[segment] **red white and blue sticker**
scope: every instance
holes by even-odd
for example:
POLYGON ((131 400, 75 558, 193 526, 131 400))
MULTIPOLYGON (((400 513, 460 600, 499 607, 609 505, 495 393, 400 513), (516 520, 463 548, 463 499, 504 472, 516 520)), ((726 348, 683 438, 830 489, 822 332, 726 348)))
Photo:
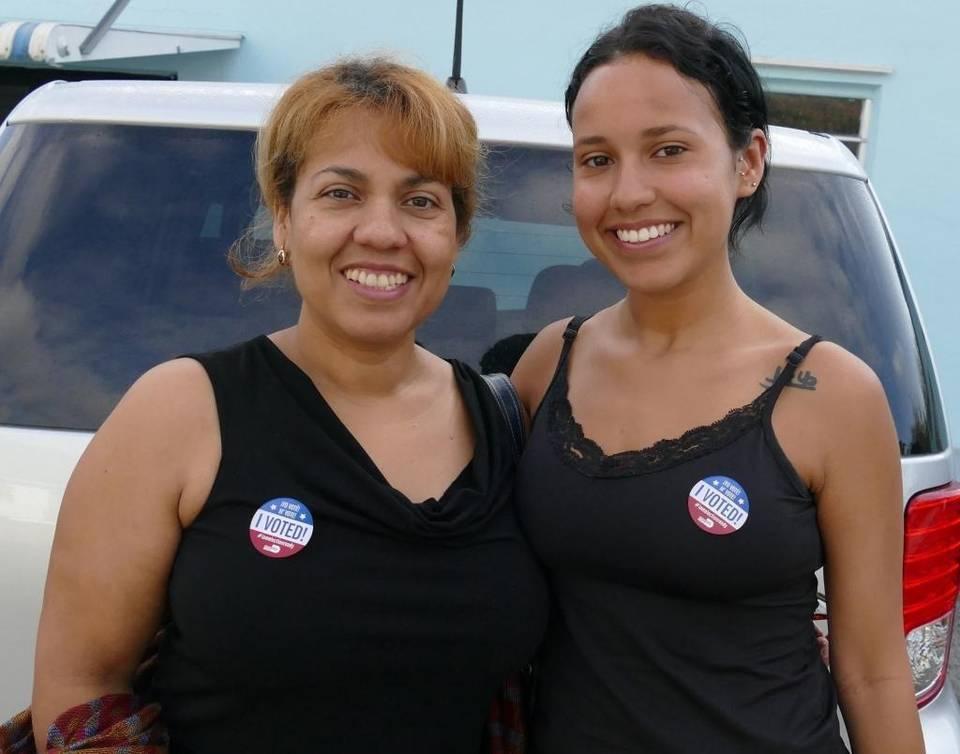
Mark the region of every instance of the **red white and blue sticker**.
POLYGON ((258 552, 270 558, 288 558, 300 552, 310 541, 314 529, 312 516, 306 505, 294 499, 281 497, 272 499, 266 502, 254 513, 249 526, 250 541, 258 552))
POLYGON ((688 510, 692 520, 701 530, 714 535, 729 535, 741 529, 749 518, 749 500, 746 492, 740 484, 733 479, 719 475, 705 478, 695 483, 688 496, 688 510))

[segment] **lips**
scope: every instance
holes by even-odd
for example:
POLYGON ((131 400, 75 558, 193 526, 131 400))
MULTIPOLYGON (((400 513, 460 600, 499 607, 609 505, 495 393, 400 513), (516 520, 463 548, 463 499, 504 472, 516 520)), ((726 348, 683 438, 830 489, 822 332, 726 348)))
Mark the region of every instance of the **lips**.
POLYGON ((365 288, 378 291, 392 291, 405 285, 409 282, 410 276, 404 272, 389 270, 379 270, 360 267, 351 267, 342 271, 343 277, 365 288))
POLYGON ((635 244, 644 243, 654 239, 661 238, 670 235, 676 228, 678 224, 671 222, 664 223, 656 223, 645 226, 628 228, 624 227, 618 227, 614 229, 614 233, 621 242, 629 244, 635 244))

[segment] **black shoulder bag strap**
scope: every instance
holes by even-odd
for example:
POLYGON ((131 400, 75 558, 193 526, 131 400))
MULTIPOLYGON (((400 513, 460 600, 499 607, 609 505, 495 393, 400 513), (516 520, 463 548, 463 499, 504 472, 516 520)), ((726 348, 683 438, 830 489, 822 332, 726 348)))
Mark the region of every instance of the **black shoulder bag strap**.
POLYGON ((526 436, 526 430, 523 416, 524 410, 518 394, 508 376, 502 373, 481 375, 489 387, 510 430, 513 448, 515 456, 520 457, 526 436))

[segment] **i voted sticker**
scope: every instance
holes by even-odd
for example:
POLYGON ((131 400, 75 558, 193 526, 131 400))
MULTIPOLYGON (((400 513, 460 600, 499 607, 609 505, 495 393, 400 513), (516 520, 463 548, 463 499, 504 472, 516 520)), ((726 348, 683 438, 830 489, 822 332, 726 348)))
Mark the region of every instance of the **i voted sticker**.
POLYGON ((267 557, 276 558, 284 558, 292 556, 301 551, 310 541, 314 529, 312 516, 306 505, 294 499, 281 497, 267 501, 255 512, 250 522, 249 531, 250 540, 256 550, 267 557))
POLYGON ((688 496, 688 510, 692 520, 701 530, 714 535, 729 535, 741 529, 749 517, 749 500, 746 492, 740 484, 731 478, 717 475, 705 478, 695 483, 688 496))

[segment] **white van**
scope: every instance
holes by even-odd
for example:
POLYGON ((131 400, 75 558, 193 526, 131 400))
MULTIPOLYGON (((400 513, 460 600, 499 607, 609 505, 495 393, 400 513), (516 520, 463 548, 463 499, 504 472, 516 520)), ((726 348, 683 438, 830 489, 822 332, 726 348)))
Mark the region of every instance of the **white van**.
MULTIPOLYGON (((29 700, 35 635, 52 533, 66 479, 87 442, 122 393, 146 368, 180 354, 208 350, 290 325, 298 312, 290 289, 243 292, 224 261, 227 249, 260 211, 252 171, 254 132, 281 91, 279 86, 174 82, 86 82, 49 84, 20 102, 0 131, 0 720, 8 717, 29 700)), ((946 675, 960 568, 960 487, 953 481, 946 425, 923 328, 892 237, 863 168, 837 140, 774 127, 772 134, 771 203, 762 231, 752 230, 733 259, 736 276, 747 293, 803 330, 820 334, 859 355, 880 375, 893 411, 902 453, 906 536, 904 620, 928 754, 960 754, 960 708, 946 675)), ((616 300, 623 292, 582 246, 569 211, 570 136, 559 104, 464 95, 490 148, 486 211, 459 261, 449 296, 417 335, 428 348, 493 371, 509 371, 536 330, 565 315, 590 313, 616 300)))

